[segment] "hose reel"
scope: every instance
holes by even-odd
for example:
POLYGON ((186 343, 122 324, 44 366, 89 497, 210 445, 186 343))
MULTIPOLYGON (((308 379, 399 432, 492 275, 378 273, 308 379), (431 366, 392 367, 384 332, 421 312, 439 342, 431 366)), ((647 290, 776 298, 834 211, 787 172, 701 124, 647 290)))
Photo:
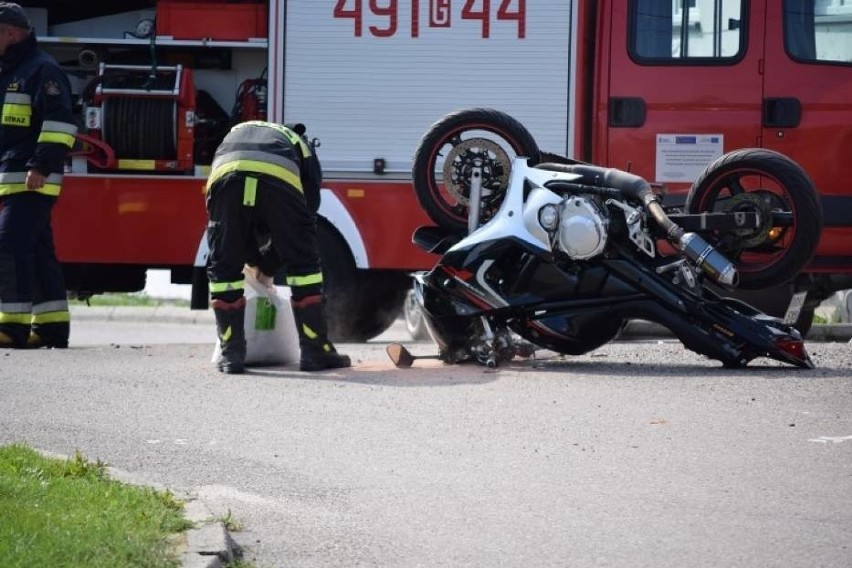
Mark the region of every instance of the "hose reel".
POLYGON ((192 171, 195 117, 195 93, 191 70, 180 65, 156 67, 141 65, 108 65, 101 63, 90 105, 85 109, 85 121, 88 135, 113 148, 117 170, 192 171))

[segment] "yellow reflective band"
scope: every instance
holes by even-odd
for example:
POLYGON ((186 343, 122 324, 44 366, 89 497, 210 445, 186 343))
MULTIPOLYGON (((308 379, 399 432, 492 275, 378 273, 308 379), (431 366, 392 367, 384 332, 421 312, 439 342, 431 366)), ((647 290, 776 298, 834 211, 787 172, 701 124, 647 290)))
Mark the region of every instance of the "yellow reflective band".
POLYGON ((286 276, 286 284, 292 287, 306 286, 320 284, 323 282, 322 272, 304 276, 286 276))
POLYGON ((75 141, 75 137, 69 134, 57 132, 48 132, 42 131, 37 140, 37 143, 57 143, 62 144, 68 147, 73 147, 75 141))
POLYGON ((61 186, 56 184, 45 184, 42 188, 35 190, 38 193, 55 197, 59 195, 61 191, 61 186))
POLYGON ((57 311, 55 312, 47 312, 33 315, 32 318, 31 323, 36 324, 70 322, 70 313, 67 311, 57 311))
POLYGON ((207 181, 208 192, 213 183, 225 174, 238 171, 251 172, 265 174, 282 180, 299 190, 303 192, 301 181, 299 177, 283 167, 255 160, 237 160, 223 164, 216 168, 211 174, 207 181))
POLYGON ((257 183, 257 179, 252 177, 247 177, 245 180, 244 186, 243 205, 246 206, 251 207, 255 206, 256 201, 257 183))
POLYGON ((257 120, 243 122, 236 125, 231 129, 234 130, 247 126, 254 126, 270 128, 280 132, 281 133, 292 139, 292 136, 297 135, 294 131, 282 125, 275 123, 257 120))
POLYGON ((302 327, 303 332, 305 336, 312 340, 317 338, 318 334, 308 326, 305 324, 303 324, 302 327))
POLYGON ((301 150, 303 157, 307 158, 312 155, 312 151, 310 147, 306 144, 302 138, 299 138, 298 145, 301 150))
POLYGON ((217 293, 229 291, 234 290, 244 290, 244 281, 236 281, 234 282, 219 282, 215 283, 211 282, 209 288, 211 293, 217 293))
POLYGON ((0 323, 5 324, 20 324, 29 325, 31 321, 32 315, 29 313, 6 313, 0 312, 0 323))
POLYGON ((271 128, 278 131, 286 136, 293 145, 299 147, 303 157, 308 157, 312 154, 312 150, 305 142, 303 138, 294 131, 284 126, 275 123, 271 123, 263 121, 247 121, 237 125, 231 130, 246 126, 255 126, 271 128))
POLYGON ((152 159, 117 159, 117 165, 118 169, 141 170, 156 170, 156 161, 152 159))
POLYGON ((27 104, 23 104, 5 103, 2 108, 2 124, 9 126, 18 126, 29 127, 31 123, 32 107, 27 104))
POLYGON ((303 157, 310 157, 312 152, 310 148, 305 142, 297 133, 290 130, 286 128, 281 127, 280 130, 287 136, 289 140, 294 146, 298 147, 303 157))
POLYGON ((226 343, 228 342, 232 335, 232 327, 228 326, 226 330, 222 336, 221 337, 222 341, 226 343))
POLYGON ((32 191, 46 195, 55 197, 59 195, 61 191, 61 186, 57 184, 45 184, 42 188, 35 190, 30 190, 27 188, 25 183, 12 183, 10 184, 0 184, 0 196, 3 196, 32 191))

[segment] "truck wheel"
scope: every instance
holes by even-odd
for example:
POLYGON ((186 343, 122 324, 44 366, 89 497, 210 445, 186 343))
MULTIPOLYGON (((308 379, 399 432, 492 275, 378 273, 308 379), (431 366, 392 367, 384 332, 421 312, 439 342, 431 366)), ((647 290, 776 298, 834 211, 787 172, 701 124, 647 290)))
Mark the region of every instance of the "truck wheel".
POLYGON ((420 140, 415 151, 412 171, 413 183, 418 201, 433 221, 443 228, 467 231, 471 189, 471 173, 475 167, 481 168, 482 177, 482 196, 480 202, 480 223, 484 223, 494 215, 502 202, 508 184, 512 159, 517 156, 524 156, 530 159, 533 165, 540 161, 540 153, 534 138, 520 122, 503 112, 486 108, 472 108, 457 111, 444 116, 430 127, 420 140))
POLYGON ((390 271, 358 270, 347 245, 332 227, 320 222, 318 234, 326 299, 325 312, 330 339, 335 342, 364 342, 382 333, 396 320, 400 313, 407 290, 410 286, 410 277, 404 272, 390 271))
POLYGON ((708 166, 691 187, 686 200, 686 210, 690 213, 713 212, 756 212, 765 220, 762 228, 720 232, 709 239, 719 251, 734 262, 739 273, 739 288, 754 290, 783 284, 794 278, 810 260, 819 241, 822 228, 822 212, 813 182, 801 167, 783 154, 765 149, 748 148, 734 151, 722 156, 708 166))

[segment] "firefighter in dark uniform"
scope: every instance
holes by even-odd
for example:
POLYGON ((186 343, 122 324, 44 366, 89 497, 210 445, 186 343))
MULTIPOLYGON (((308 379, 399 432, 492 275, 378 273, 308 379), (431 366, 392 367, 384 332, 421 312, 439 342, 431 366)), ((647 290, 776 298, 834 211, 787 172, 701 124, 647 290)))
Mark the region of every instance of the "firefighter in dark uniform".
POLYGON ((60 193, 67 151, 73 146, 77 129, 73 118, 70 86, 67 78, 54 59, 40 50, 26 13, 18 4, 0 2, 0 156, 0 308, 0 347, 22 348, 31 347, 68 347, 70 319, 63 274, 55 254, 51 224, 51 210, 60 193))
POLYGON ((244 372, 246 347, 244 328, 245 306, 243 269, 246 264, 255 267, 261 281, 271 282, 271 277, 284 267, 300 343, 300 369, 304 372, 351 366, 349 356, 338 354, 328 338, 323 309, 323 283, 317 237, 317 213, 320 202, 321 166, 313 148, 304 140, 304 125, 285 126, 263 121, 248 121, 234 126, 216 150, 207 184, 207 195, 209 260, 207 270, 221 353, 215 365, 224 373, 240 373, 244 372))

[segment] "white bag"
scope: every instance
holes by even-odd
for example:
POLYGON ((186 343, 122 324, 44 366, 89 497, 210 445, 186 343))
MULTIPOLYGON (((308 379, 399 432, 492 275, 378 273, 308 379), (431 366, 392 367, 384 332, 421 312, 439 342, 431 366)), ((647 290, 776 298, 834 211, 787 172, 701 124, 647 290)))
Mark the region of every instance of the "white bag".
MULTIPOLYGON (((285 365, 299 362, 300 350, 293 312, 289 302, 290 292, 288 287, 265 286, 259 282, 251 272, 246 269, 244 294, 246 299, 245 322, 246 352, 246 365, 251 366, 274 365, 285 365)), ((211 359, 215 363, 221 351, 218 339, 211 359)))

